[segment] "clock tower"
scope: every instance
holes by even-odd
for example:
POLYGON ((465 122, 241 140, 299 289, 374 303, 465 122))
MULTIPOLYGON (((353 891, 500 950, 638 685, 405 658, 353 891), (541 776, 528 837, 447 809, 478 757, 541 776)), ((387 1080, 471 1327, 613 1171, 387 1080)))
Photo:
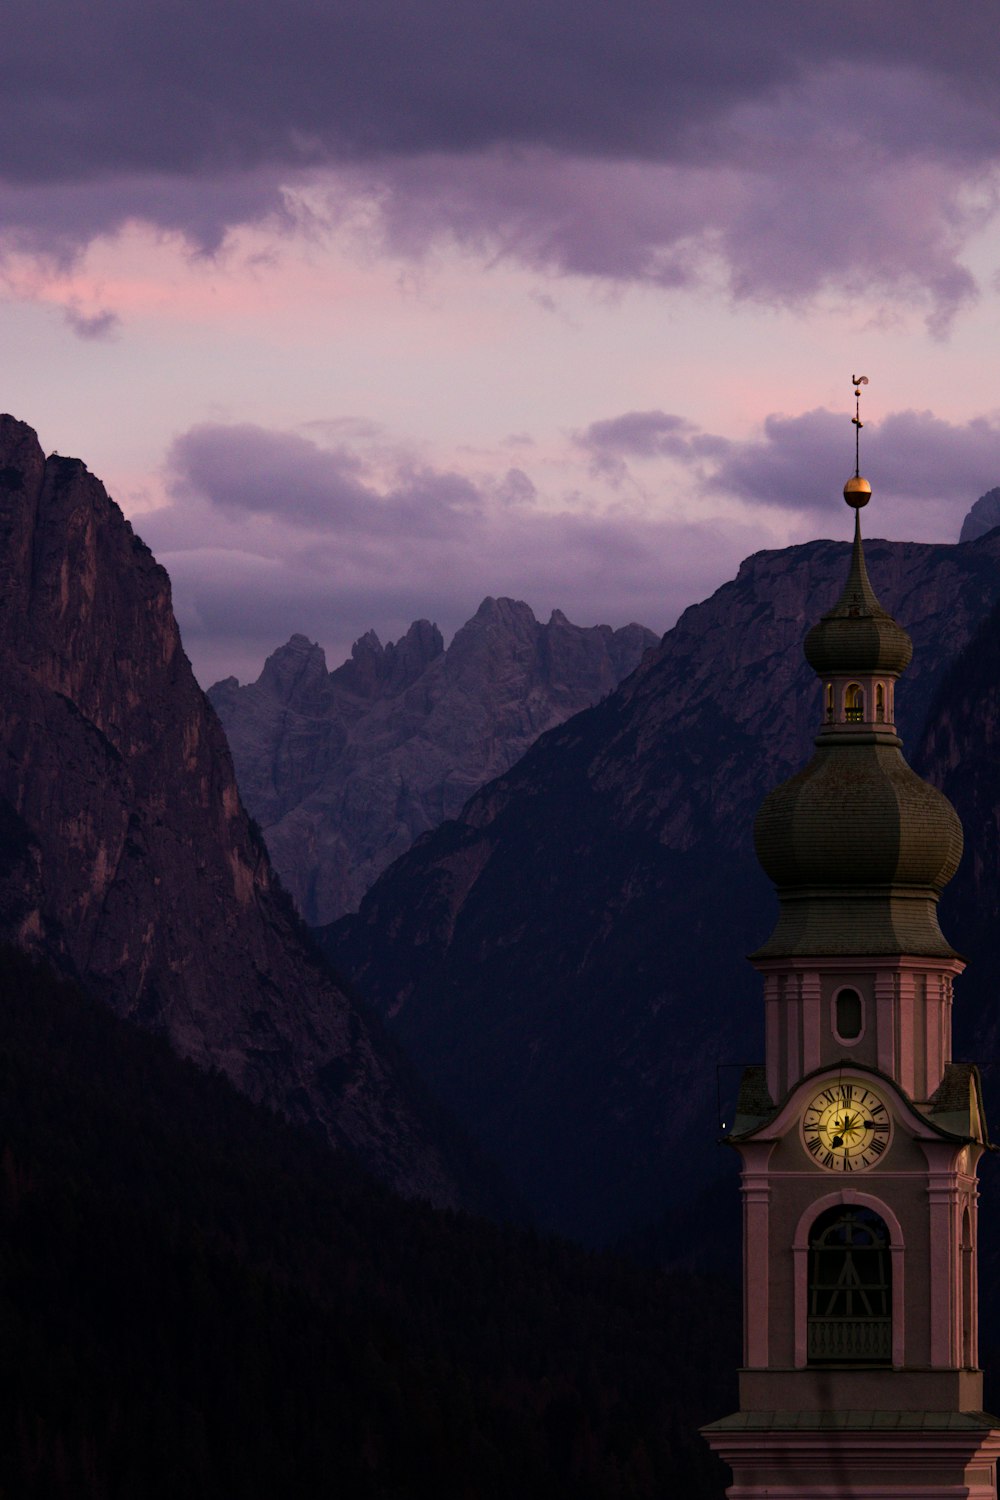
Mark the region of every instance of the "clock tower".
POLYGON ((734 1470, 729 1500, 946 1500, 997 1500, 1000 1423, 984 1411, 977 1351, 977 1162, 989 1147, 977 1068, 951 1054, 952 984, 965 965, 940 930, 936 905, 961 856, 962 828, 949 802, 907 766, 894 725, 895 685, 911 659, 911 641, 903 629, 878 603, 867 574, 859 524, 871 488, 857 472, 844 489, 855 514, 855 537, 848 578, 841 597, 806 636, 805 655, 820 679, 821 725, 809 765, 767 796, 754 827, 758 858, 777 889, 780 912, 774 932, 750 960, 764 978, 766 1064, 745 1070, 731 1140, 742 1159, 744 1304, 744 1348, 739 1411, 703 1429, 706 1440, 734 1470))

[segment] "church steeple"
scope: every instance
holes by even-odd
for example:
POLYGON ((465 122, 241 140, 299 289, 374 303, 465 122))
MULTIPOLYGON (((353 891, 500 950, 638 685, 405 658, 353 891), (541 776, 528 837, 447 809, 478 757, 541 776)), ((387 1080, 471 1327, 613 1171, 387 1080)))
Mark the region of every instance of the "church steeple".
MULTIPOLYGON (((806 637, 805 651, 822 684, 821 724, 810 764, 767 796, 754 826, 758 858, 775 885, 781 910, 773 934, 750 959, 765 979, 765 1063, 746 1070, 730 1142, 741 1155, 744 1214, 744 1350, 739 1411, 703 1431, 734 1469, 733 1498, 897 1495, 900 1500, 935 1500, 944 1493, 996 1500, 1000 1423, 982 1411, 982 1376, 977 1366, 976 1167, 987 1138, 977 1069, 951 1057, 952 983, 965 966, 937 925, 937 898, 957 867, 962 845, 961 825, 947 800, 907 766, 894 724, 894 689, 913 652, 908 634, 881 605, 868 577, 858 515, 845 589, 806 637)), ((858 513, 872 494, 857 465, 844 497, 858 513)))

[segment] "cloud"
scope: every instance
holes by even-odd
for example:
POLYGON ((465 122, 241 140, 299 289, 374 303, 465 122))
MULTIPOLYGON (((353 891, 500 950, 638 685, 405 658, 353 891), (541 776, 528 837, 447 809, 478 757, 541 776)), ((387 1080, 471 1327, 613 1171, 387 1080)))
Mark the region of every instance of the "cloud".
POLYGON ((326 223, 363 220, 384 252, 417 257, 445 237, 484 257, 509 256, 548 271, 677 288, 717 281, 736 297, 784 303, 858 291, 921 305, 937 333, 975 298, 976 285, 961 256, 971 236, 996 212, 1000 136, 989 7, 961 6, 943 26, 936 0, 845 0, 836 8, 785 0, 734 8, 730 0, 650 5, 644 0, 481 0, 456 20, 451 0, 401 7, 384 0, 350 0, 325 8, 307 0, 168 0, 101 0, 76 11, 52 0, 9 0, 0 121, 6 146, 0 184, 0 234, 6 247, 67 258, 91 239, 138 219, 185 235, 200 252, 215 253, 235 225, 266 224, 276 235, 320 232, 326 223))
POLYGON ((535 485, 522 468, 509 468, 501 478, 493 483, 491 489, 494 497, 502 506, 524 506, 532 504, 537 498, 538 493, 535 485))
POLYGON ((740 107, 764 104, 784 88, 809 84, 828 67, 898 69, 929 78, 951 102, 940 119, 899 119, 898 103, 856 90, 838 103, 840 120, 859 120, 873 139, 891 132, 900 150, 947 142, 958 152, 997 148, 997 127, 987 125, 994 89, 992 18, 986 7, 961 7, 943 28, 936 0, 845 0, 835 11, 788 0, 734 9, 730 0, 705 0, 697 8, 676 0, 653 7, 641 0, 481 0, 456 22, 452 0, 403 7, 380 0, 342 0, 337 6, 317 7, 313 0, 197 0, 99 0, 76 12, 57 0, 8 0, 3 104, 6 174, 13 183, 81 181, 111 174, 215 176, 277 164, 298 169, 328 162, 541 145, 588 156, 698 160, 711 149, 712 133, 740 107))
MULTIPOLYGON (((950 423, 929 412, 906 411, 888 414, 880 423, 866 423, 862 437, 862 469, 871 480, 877 494, 888 501, 886 512, 901 521, 912 505, 944 523, 937 535, 949 541, 962 515, 972 500, 1000 479, 1000 421, 979 417, 964 423, 950 423)), ((759 440, 729 445, 716 464, 708 481, 709 488, 745 499, 812 511, 825 509, 829 503, 828 475, 850 474, 850 428, 844 415, 820 409, 795 417, 769 416, 759 440)), ((911 531, 917 517, 909 515, 911 531)))
POLYGON ((139 221, 182 235, 198 254, 211 255, 220 250, 231 227, 243 224, 268 224, 277 232, 291 233, 307 223, 307 212, 282 186, 285 174, 277 168, 209 175, 115 172, 94 162, 92 172, 57 180, 17 181, 0 173, 0 246, 5 254, 31 255, 65 269, 91 241, 139 221))
MULTIPOLYGON (((705 495, 728 496, 755 506, 775 506, 795 511, 828 513, 831 501, 830 476, 851 472, 852 430, 846 415, 821 408, 794 416, 772 414, 765 419, 760 436, 740 442, 702 431, 680 416, 659 411, 632 412, 595 422, 574 438, 598 471, 609 471, 618 481, 630 472, 627 464, 667 458, 688 466, 705 495)), ((879 500, 880 525, 890 518, 907 535, 950 540, 972 500, 1000 481, 1000 418, 979 417, 953 424, 927 411, 901 411, 864 425, 862 441, 862 468, 874 484, 879 500)))
POLYGON ((229 425, 203 424, 174 440, 167 462, 174 474, 173 491, 180 497, 198 496, 230 518, 250 513, 283 526, 319 528, 350 537, 389 538, 403 533, 435 539, 447 534, 459 517, 474 517, 483 502, 475 486, 465 476, 404 463, 397 468, 396 483, 384 494, 364 481, 365 461, 359 454, 344 447, 328 449, 297 433, 274 432, 252 424, 229 425))
POLYGON ((120 317, 111 309, 104 309, 89 315, 85 314, 76 306, 70 305, 64 308, 64 319, 77 336, 87 341, 99 341, 114 338, 120 327, 120 317))
POLYGON ((139 518, 138 529, 170 572, 185 644, 204 683, 228 675, 255 676, 265 655, 298 630, 326 645, 332 663, 347 656, 352 641, 371 627, 384 639, 399 636, 415 618, 432 616, 446 634, 459 628, 487 594, 525 598, 541 616, 558 607, 581 623, 625 624, 634 619, 661 631, 688 602, 723 581, 761 536, 741 524, 687 523, 623 508, 542 506, 532 477, 522 468, 478 478, 404 460, 387 444, 381 451, 323 447, 309 436, 254 427, 213 425, 195 428, 176 439, 168 459, 173 504, 139 518))
POLYGON ((696 431, 694 424, 679 416, 656 410, 638 412, 629 412, 614 418, 594 421, 576 441, 598 454, 607 453, 647 457, 671 455, 687 451, 687 438, 696 431))
MULTIPOLYGON (((849 521, 838 495, 853 467, 853 430, 846 415, 819 409, 795 415, 771 414, 755 437, 738 441, 705 431, 681 415, 658 411, 628 412, 594 422, 570 443, 557 469, 567 487, 580 477, 584 488, 565 499, 544 490, 525 466, 472 474, 434 466, 401 449, 384 430, 337 419, 291 433, 243 423, 200 425, 176 438, 168 458, 171 505, 138 518, 138 528, 169 571, 186 646, 204 683, 223 676, 255 677, 265 656, 296 630, 322 642, 333 665, 346 657, 354 639, 373 627, 383 639, 398 638, 415 618, 433 617, 446 635, 460 627, 487 594, 525 598, 541 617, 557 606, 581 624, 641 622, 659 631, 670 625, 682 608, 722 584, 750 552, 819 534, 848 535, 849 521), (628 492, 607 488, 606 460, 642 477, 628 492), (677 493, 681 476, 687 515, 670 514, 663 498, 677 493)), ((929 412, 901 411, 863 428, 863 468, 875 487, 865 534, 954 541, 971 502, 1000 482, 1000 419, 987 416, 953 424, 929 412)))
POLYGON ((629 474, 626 458, 652 459, 669 458, 691 463, 703 456, 713 456, 729 449, 728 440, 701 433, 693 423, 677 415, 652 410, 625 413, 617 417, 595 421, 582 432, 574 435, 574 442, 589 454, 593 471, 604 474, 618 484, 629 474))

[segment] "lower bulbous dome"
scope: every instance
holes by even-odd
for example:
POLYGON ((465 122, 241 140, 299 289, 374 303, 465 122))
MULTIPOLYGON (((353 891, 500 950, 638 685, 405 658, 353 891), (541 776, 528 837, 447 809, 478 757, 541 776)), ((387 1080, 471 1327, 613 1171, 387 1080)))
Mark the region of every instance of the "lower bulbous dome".
POLYGON ((754 834, 758 860, 782 894, 790 888, 921 887, 939 893, 956 872, 963 846, 962 826, 951 804, 939 791, 916 775, 896 747, 873 744, 818 749, 810 764, 767 796, 756 819, 754 834))

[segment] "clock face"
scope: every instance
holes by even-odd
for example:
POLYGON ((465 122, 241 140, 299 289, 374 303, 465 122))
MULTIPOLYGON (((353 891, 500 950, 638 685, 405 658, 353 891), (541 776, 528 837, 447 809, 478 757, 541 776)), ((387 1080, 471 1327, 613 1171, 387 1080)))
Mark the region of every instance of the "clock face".
POLYGON ((834 1172, 847 1173, 862 1171, 874 1166, 885 1152, 891 1140, 892 1120, 886 1103, 872 1087, 857 1080, 838 1080, 817 1093, 804 1108, 801 1130, 804 1146, 817 1165, 834 1172))

